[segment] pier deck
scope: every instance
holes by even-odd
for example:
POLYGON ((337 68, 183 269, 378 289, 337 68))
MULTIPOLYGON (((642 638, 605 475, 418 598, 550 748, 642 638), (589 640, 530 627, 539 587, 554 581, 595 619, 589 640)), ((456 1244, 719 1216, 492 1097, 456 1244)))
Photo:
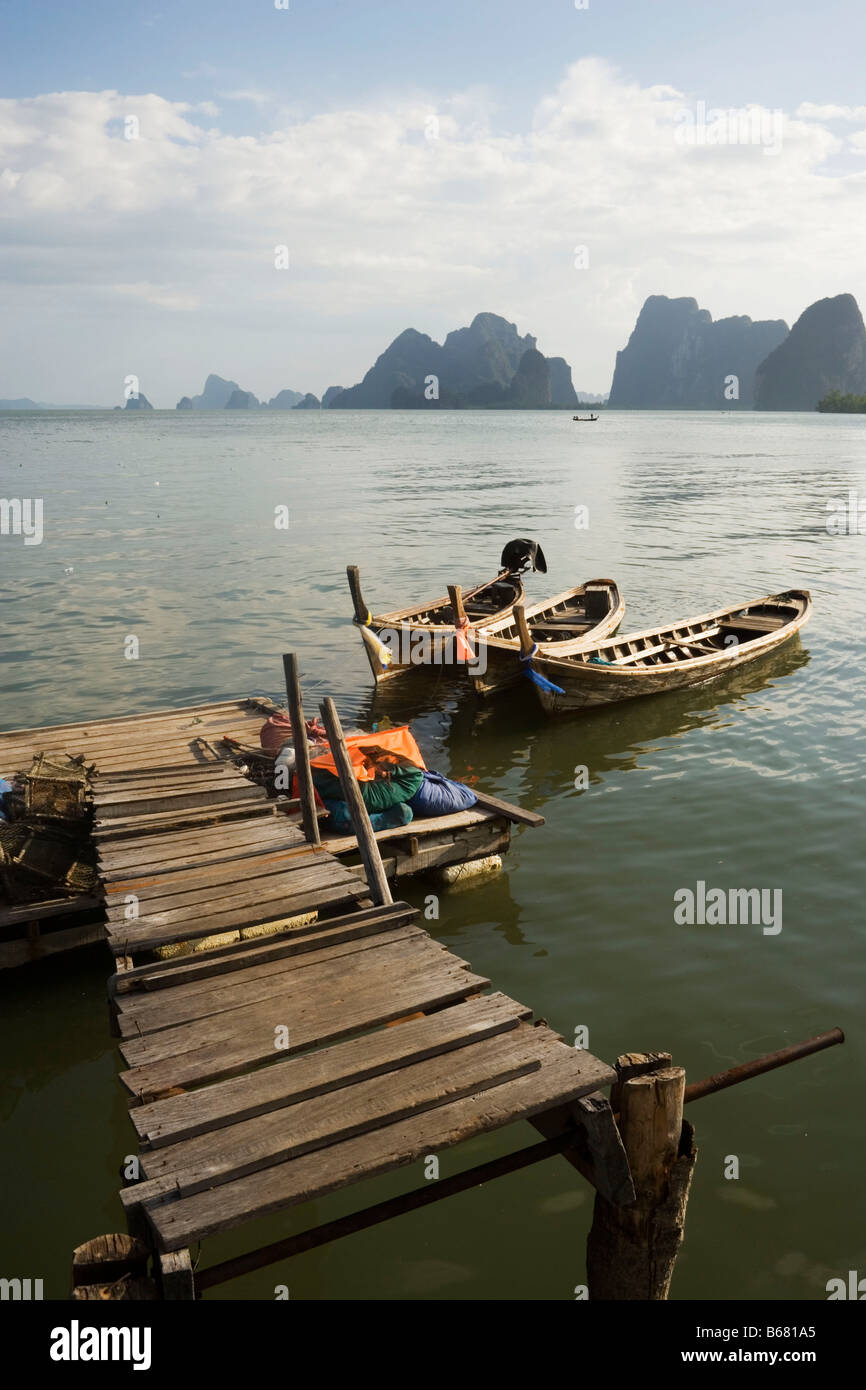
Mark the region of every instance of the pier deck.
MULTIPOLYGON (((109 936, 117 943, 120 915, 113 907, 136 888, 124 885, 126 878, 151 877, 162 869, 169 847, 172 861, 189 857, 189 882, 171 882, 189 907, 206 902, 207 887, 242 883, 243 871, 219 873, 219 861, 230 862, 222 850, 245 847, 249 854, 232 856, 258 860, 248 879, 263 878, 262 888, 283 888, 271 865, 295 872, 292 911, 301 912, 302 888, 319 883, 297 827, 298 818, 237 772, 223 737, 257 748, 262 721, 281 708, 267 697, 248 697, 130 715, 0 733, 0 776, 26 771, 38 751, 84 757, 101 789, 96 838, 100 841, 109 936), (110 843, 148 835, 147 846, 112 855, 110 843)), ((486 797, 476 809, 379 832, 386 875, 397 878, 501 852, 509 847, 512 823, 542 824, 544 818, 486 797)), ((57 896, 51 893, 31 901, 0 906, 0 970, 104 939, 106 932, 101 895, 57 896)), ((356 867, 357 843, 353 835, 325 835, 325 849, 356 867)), ((146 898, 160 897, 158 883, 147 884, 146 898)), ((199 934, 192 930, 179 939, 193 939, 199 934)))

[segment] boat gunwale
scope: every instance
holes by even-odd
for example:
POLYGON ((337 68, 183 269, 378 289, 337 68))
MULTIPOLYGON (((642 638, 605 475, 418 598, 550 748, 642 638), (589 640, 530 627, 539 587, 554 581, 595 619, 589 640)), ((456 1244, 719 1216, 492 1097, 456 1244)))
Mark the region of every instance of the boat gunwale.
MULTIPOLYGON (((615 580, 588 580, 586 584, 564 592, 573 596, 591 584, 605 584, 616 596, 616 602, 609 612, 580 637, 538 643, 538 656, 532 659, 549 659, 544 655, 548 649, 558 651, 561 657, 576 654, 588 647, 593 650, 602 645, 595 640, 598 628, 603 626, 613 631, 618 627, 626 610, 625 600, 615 580)), ((486 647, 505 653, 519 652, 520 640, 502 638, 490 635, 488 630, 477 629, 476 634, 486 647)), ((546 610, 562 599, 560 594, 529 609, 524 610, 527 622, 531 628, 533 617, 546 610)))

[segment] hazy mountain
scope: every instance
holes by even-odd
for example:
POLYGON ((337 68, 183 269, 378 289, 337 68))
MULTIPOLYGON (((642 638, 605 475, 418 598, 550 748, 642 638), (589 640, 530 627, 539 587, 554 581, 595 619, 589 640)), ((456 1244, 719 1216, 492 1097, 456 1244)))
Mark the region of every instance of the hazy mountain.
POLYGON ((193 409, 193 401, 187 396, 183 396, 177 403, 175 408, 178 410, 189 410, 193 409))
POLYGON ((336 397, 341 394, 344 388, 340 386, 329 386, 326 390, 322 398, 322 408, 329 408, 336 397))
POLYGON ((288 389, 285 389, 281 391, 267 403, 268 408, 272 409, 283 410, 293 409, 305 398, 303 393, 288 389))
POLYGON ((16 399, 0 399, 0 410, 14 410, 27 411, 32 410, 81 411, 102 410, 108 407, 89 404, 71 403, 62 404, 41 402, 36 402, 28 398, 18 398, 16 399))
MULTIPOLYGON (((223 379, 215 374, 211 374, 207 377, 202 394, 191 398, 191 409, 224 409, 233 392, 241 390, 236 382, 223 379)), ((183 400, 190 400, 184 396, 183 400)))
POLYGON ((866 331, 857 302, 851 294, 842 294, 816 302, 808 307, 796 322, 787 338, 758 367, 756 385, 756 408, 771 410, 814 410, 819 400, 832 390, 856 394, 866 393, 866 331))
POLYGON ((225 404, 224 409, 239 410, 255 409, 259 407, 259 402, 253 393, 236 388, 232 392, 225 404))
POLYGON ((407 329, 394 340, 357 385, 342 391, 329 402, 331 408, 452 408, 466 406, 526 405, 544 397, 546 404, 569 406, 577 404, 568 364, 562 358, 544 359, 537 349, 533 335, 520 336, 515 325, 492 313, 479 313, 468 327, 450 331, 442 345, 414 329, 407 329), (548 364, 543 388, 541 369, 534 357, 527 363, 513 394, 510 389, 529 351, 548 364))
POLYGON ((321 404, 317 397, 311 393, 307 393, 293 408, 297 410, 306 409, 321 409, 321 404))
POLYGON ((657 295, 647 298, 626 347, 618 353, 608 405, 615 408, 674 409, 751 408, 754 403, 754 384, 757 367, 785 338, 789 330, 783 321, 753 321, 746 315, 714 321, 708 311, 700 309, 694 297, 676 298, 657 295), (737 378, 738 396, 732 396, 731 377, 737 378))
POLYGON ((153 410, 153 406, 141 391, 135 396, 131 396, 126 399, 124 410, 153 410))

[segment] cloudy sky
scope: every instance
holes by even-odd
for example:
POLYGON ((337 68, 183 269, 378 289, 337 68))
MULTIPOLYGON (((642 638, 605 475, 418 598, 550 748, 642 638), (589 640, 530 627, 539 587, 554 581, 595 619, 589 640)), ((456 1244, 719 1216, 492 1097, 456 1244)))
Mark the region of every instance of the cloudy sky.
POLYGON ((409 325, 440 339, 482 309, 498 312, 537 336, 542 351, 567 357, 578 389, 602 392, 647 294, 692 295, 713 314, 793 319, 816 298, 851 290, 866 308, 866 84, 866 9, 861 0, 652 0, 459 0, 288 0, 284 10, 269 0, 173 0, 172 5, 18 0, 0 4, 0 397, 106 404, 122 401, 124 377, 135 373, 151 402, 168 408, 215 370, 265 399, 284 387, 315 391, 356 382, 393 337, 409 325))

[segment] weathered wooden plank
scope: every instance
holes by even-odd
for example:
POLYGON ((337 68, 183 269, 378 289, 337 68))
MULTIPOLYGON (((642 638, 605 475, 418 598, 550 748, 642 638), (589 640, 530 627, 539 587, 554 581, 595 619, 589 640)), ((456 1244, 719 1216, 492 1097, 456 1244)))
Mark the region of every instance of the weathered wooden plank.
MULTIPOLYGON (((412 821, 409 825, 383 830, 376 832, 376 840, 380 843, 404 839, 411 835, 422 837, 435 834, 441 831, 452 831, 491 820, 491 812, 471 809, 439 817, 421 818, 412 821)), ((326 848, 337 856, 358 850, 357 840, 354 835, 341 835, 327 834, 324 841, 326 848)))
POLYGON ((93 837, 99 844, 109 841, 126 840, 138 835, 148 834, 153 830, 173 826, 179 828, 216 824, 222 821, 243 819, 257 815, 266 818, 275 816, 275 802, 251 802, 246 801, 217 803, 198 810, 159 812, 115 820, 94 821, 93 837))
POLYGON ((378 908, 370 908, 290 929, 282 936, 242 940, 193 957, 179 957, 126 970, 117 978, 116 993, 154 992, 199 980, 213 978, 253 964, 279 960, 283 956, 317 949, 326 943, 337 944, 354 936, 384 932, 409 924, 417 917, 417 909, 399 903, 378 908))
POLYGON ((76 912, 101 909, 102 905, 102 897, 96 894, 91 895, 81 895, 65 898, 53 898, 0 908, 0 930, 21 925, 32 920, 43 920, 76 912))
POLYGON ((477 804, 485 809, 502 816, 511 821, 537 827, 545 823, 545 818, 540 814, 520 807, 473 787, 477 798, 477 804))
POLYGON ((295 825, 280 814, 271 818, 258 816, 238 820, 231 823, 138 837, 130 843, 104 841, 98 848, 100 868, 104 878, 109 879, 137 870, 143 873, 163 868, 168 873, 175 860, 224 853, 227 860, 261 845, 265 851, 277 847, 288 847, 305 843, 302 835, 295 825))
POLYGON ((112 726, 127 726, 131 724, 149 724, 175 721, 182 716, 199 714, 203 711, 217 713, 223 710, 253 711, 251 704, 252 698, 275 711, 276 707, 265 697, 254 697, 238 696, 214 702, 206 702, 185 706, 164 708, 132 714, 103 716, 97 719, 0 731, 0 742, 14 739, 26 741, 32 737, 54 735, 62 737, 68 733, 112 726))
MULTIPOLYGON (((172 896, 143 902, 136 922, 142 927, 173 925, 188 920, 200 920, 204 914, 212 912, 219 916, 240 910, 248 904, 257 911, 267 903, 283 902, 287 896, 318 884, 335 885, 354 881, 350 871, 327 860, 309 863, 305 861, 287 865, 268 876, 230 885, 205 886, 172 896)), ((123 904, 110 908, 108 919, 112 929, 125 923, 123 904)))
POLYGON ((214 903, 220 911, 247 901, 259 902, 279 896, 283 887, 290 892, 297 880, 308 872, 327 873, 329 882, 343 882, 349 870, 310 848, 294 849, 277 856, 235 861, 246 872, 238 872, 237 866, 213 882, 207 875, 178 876, 177 884, 136 880, 138 888, 128 881, 117 886, 111 885, 111 892, 106 894, 107 916, 112 923, 123 919, 126 910, 118 895, 135 894, 140 904, 139 920, 169 920, 169 913, 184 910, 205 910, 205 903, 214 903))
MULTIPOLYGON (((588 1054, 562 1045, 562 1055, 531 1074, 373 1131, 185 1198, 158 1201, 145 1209, 161 1248, 174 1249, 257 1218, 324 1195, 361 1179, 381 1175, 475 1136, 531 1116, 557 1104, 568 1102, 610 1083, 613 1070, 588 1054)), ((135 1200, 135 1189, 129 1190, 132 1205, 135 1200)))
MULTIPOLYGON (((118 1025, 122 1038, 133 1038, 172 1028, 272 998, 280 999, 280 1009, 291 1010, 299 990, 321 995, 329 989, 346 992, 348 967, 352 972, 348 978, 354 988, 355 974, 368 968, 367 952, 375 952, 375 969, 394 970, 426 960, 435 968, 445 949, 429 937, 422 927, 411 924, 389 932, 359 937, 312 951, 288 955, 234 972, 227 981, 208 978, 177 987, 171 991, 119 996, 118 1001, 118 1025)), ((465 965, 463 961, 449 955, 449 963, 465 965)))
POLYGON ((435 1014, 392 1026, 231 1079, 132 1109, 129 1113, 142 1144, 155 1149, 214 1130, 366 1080, 515 1028, 520 1020, 530 1017, 528 1009, 498 992, 461 1003, 435 1014))
POLYGON ((550 1049, 531 1026, 520 1024, 514 1031, 479 1040, 444 1057, 434 1056, 342 1089, 337 1106, 332 1095, 320 1096, 140 1155, 145 1181, 140 1196, 147 1201, 147 1179, 171 1177, 180 1198, 372 1131, 460 1099, 483 1092, 541 1069, 550 1049))
POLYGON ((154 1053, 153 1045, 167 1034, 155 1034, 140 1042, 123 1044, 121 1051, 130 1068, 120 1078, 130 1093, 144 1102, 178 1086, 191 1086, 224 1079, 276 1059, 274 1023, 285 1023, 289 1029, 287 1055, 317 1044, 321 1046, 364 1029, 373 1028, 411 1014, 444 1008, 486 988, 491 982, 466 970, 450 969, 444 963, 432 974, 429 969, 402 972, 397 979, 383 980, 379 971, 373 980, 355 981, 362 986, 341 997, 307 999, 293 1007, 291 1018, 276 1018, 273 1000, 171 1031, 174 1053, 154 1053))
POLYGON ((0 969, 13 968, 45 957, 105 940, 106 931, 102 921, 92 921, 81 925, 40 934, 35 940, 23 939, 11 940, 0 943, 0 969))
POLYGON ((126 923, 108 924, 107 933, 112 950, 117 954, 132 954, 181 941, 193 940, 283 919, 327 906, 335 906, 365 897, 368 891, 362 880, 348 874, 346 882, 330 886, 324 881, 318 886, 299 888, 280 900, 242 908, 224 913, 205 913, 201 919, 183 920, 172 925, 126 923))
POLYGON ((263 801, 268 799, 263 788, 242 778, 221 777, 215 782, 209 780, 206 784, 164 788, 155 787, 137 788, 122 792, 103 793, 95 798, 96 819, 100 823, 164 811, 183 810, 198 807, 203 808, 216 803, 245 800, 252 801, 263 801))

